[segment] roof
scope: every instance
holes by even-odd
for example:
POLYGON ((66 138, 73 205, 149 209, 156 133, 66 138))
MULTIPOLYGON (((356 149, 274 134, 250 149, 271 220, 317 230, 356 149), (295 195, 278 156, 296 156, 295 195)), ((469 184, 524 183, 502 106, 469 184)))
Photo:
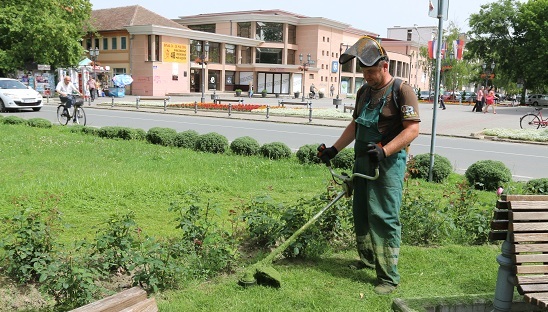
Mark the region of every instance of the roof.
POLYGON ((119 7, 105 9, 93 10, 91 14, 91 22, 97 31, 120 30, 124 30, 126 26, 156 25, 161 26, 187 29, 187 27, 181 25, 170 19, 164 17, 138 5, 131 6, 119 7))
POLYGON ((290 16, 300 18, 306 18, 307 16, 281 10, 275 9, 273 10, 260 10, 238 11, 227 12, 215 13, 209 13, 187 16, 181 16, 180 19, 188 19, 200 17, 213 17, 241 15, 257 14, 262 15, 277 15, 290 16))

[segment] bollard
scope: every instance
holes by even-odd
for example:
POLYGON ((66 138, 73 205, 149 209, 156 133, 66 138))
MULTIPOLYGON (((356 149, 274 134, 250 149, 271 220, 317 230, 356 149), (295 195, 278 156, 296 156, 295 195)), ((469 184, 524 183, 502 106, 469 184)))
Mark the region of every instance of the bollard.
POLYGON ((111 97, 111 108, 115 107, 114 106, 114 97, 111 97))
POLYGON ((266 110, 266 119, 270 118, 269 117, 269 113, 270 107, 271 106, 267 105, 266 110))
POLYGON ((140 96, 137 96, 136 99, 136 109, 139 109, 140 96))
POLYGON ((507 239, 503 243, 501 249, 501 254, 496 258, 499 265, 495 293, 495 298, 493 303, 494 311, 497 312, 506 312, 511 311, 512 303, 513 299, 514 285, 512 280, 514 275, 512 269, 513 263, 511 259, 511 253, 512 245, 507 239))
POLYGON ((232 106, 232 105, 230 102, 228 105, 228 116, 231 116, 232 106))
POLYGON ((167 101, 168 100, 164 99, 164 112, 168 111, 167 110, 167 101))
POLYGON ((194 106, 194 112, 197 113, 198 106, 197 101, 195 101, 194 106))
POLYGON ((308 102, 309 110, 309 122, 313 121, 312 120, 312 102, 308 102))

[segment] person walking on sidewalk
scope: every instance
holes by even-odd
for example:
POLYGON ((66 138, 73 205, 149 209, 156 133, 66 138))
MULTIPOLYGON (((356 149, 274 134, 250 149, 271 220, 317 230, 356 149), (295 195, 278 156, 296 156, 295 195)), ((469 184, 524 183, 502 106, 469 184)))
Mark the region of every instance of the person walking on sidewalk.
POLYGON ((486 113, 487 113, 490 106, 494 107, 493 108, 493 113, 496 114, 496 108, 495 110, 496 103, 495 105, 495 100, 498 99, 495 95, 494 91, 492 89, 485 97, 485 108, 483 112, 486 113))
POLYGON ((443 96, 441 93, 439 96, 439 108, 442 108, 444 110, 446 109, 443 98, 443 96))
POLYGON ((483 109, 484 88, 484 86, 481 86, 477 93, 476 98, 476 103, 472 111, 475 112, 481 112, 483 109))
POLYGON ((323 143, 318 149, 318 157, 325 162, 333 158, 354 140, 354 151, 355 155, 354 172, 370 175, 378 164, 380 174, 378 179, 373 181, 357 178, 353 180, 354 193, 353 202, 353 213, 357 247, 360 259, 354 267, 358 269, 369 268, 376 270, 377 284, 374 290, 378 294, 389 294, 395 290, 400 281, 400 277, 397 267, 401 242, 400 208, 402 200, 403 181, 406 170, 407 147, 419 135, 419 126, 418 99, 412 88, 408 84, 401 82, 400 88, 394 87, 396 81, 389 72, 389 60, 385 50, 373 37, 363 36, 350 48, 340 56, 339 61, 343 65, 356 57, 366 83, 357 93, 352 119, 335 143, 327 149, 323 143))
POLYGON ((88 86, 90 94, 90 98, 92 102, 94 101, 95 97, 97 94, 97 89, 96 91, 97 84, 94 78, 93 77, 90 77, 89 81, 88 79, 88 86))

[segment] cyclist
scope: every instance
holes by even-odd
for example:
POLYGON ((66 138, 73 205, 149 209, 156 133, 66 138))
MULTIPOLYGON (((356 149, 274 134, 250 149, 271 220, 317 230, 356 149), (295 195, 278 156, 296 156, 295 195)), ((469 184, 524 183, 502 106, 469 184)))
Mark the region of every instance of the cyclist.
MULTIPOLYGON (((81 92, 77 88, 71 81, 71 76, 65 76, 62 81, 59 82, 56 87, 56 90, 59 94, 60 99, 62 104, 64 102, 67 110, 66 113, 70 117, 70 108, 76 103, 76 99, 71 95, 76 93, 81 96, 83 96, 81 92)), ((73 122, 76 118, 74 117, 73 122)))
POLYGON ((313 83, 312 83, 310 87, 310 97, 315 99, 316 95, 316 88, 313 83))

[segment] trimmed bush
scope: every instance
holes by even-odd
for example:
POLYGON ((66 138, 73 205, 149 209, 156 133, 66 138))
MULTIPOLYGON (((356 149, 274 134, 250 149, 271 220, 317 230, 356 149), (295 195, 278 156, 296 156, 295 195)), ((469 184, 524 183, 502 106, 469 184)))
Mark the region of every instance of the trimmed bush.
POLYGON ((97 135, 102 138, 114 139, 119 137, 119 135, 118 135, 120 127, 112 126, 104 126, 97 130, 97 135))
POLYGON ((496 190, 500 186, 510 181, 512 177, 511 172, 501 161, 487 160, 481 160, 471 165, 465 172, 465 176, 470 185, 474 186, 477 189, 482 189, 488 191, 496 190))
POLYGON ((231 142, 230 146, 230 150, 234 153, 238 155, 250 156, 258 154, 260 149, 260 145, 257 140, 253 138, 248 136, 237 138, 231 142))
POLYGON ((533 194, 535 194, 548 195, 548 178, 542 178, 538 179, 534 179, 530 180, 527 182, 525 187, 528 193, 533 194))
POLYGON ((25 124, 26 122, 26 120, 20 117, 16 116, 8 116, 3 119, 3 123, 5 124, 18 125, 25 124))
POLYGON ((211 132, 209 133, 198 136, 197 141, 196 139, 195 150, 212 153, 224 153, 227 149, 229 145, 228 140, 225 136, 217 133, 211 132))
POLYGON ((0 115, 0 124, 4 123, 5 116, 4 115, 0 115))
POLYGON ((332 165, 334 168, 338 168, 342 169, 349 170, 353 169, 355 157, 354 156, 354 148, 345 148, 337 154, 337 156, 331 160, 332 165))
POLYGON ((174 142, 174 146, 178 147, 183 148, 193 149, 195 147, 196 141, 199 135, 198 131, 192 130, 188 130, 186 131, 180 132, 175 135, 174 142))
POLYGON ((317 149, 320 144, 306 144, 308 145, 301 146, 297 152, 296 151, 296 156, 300 164, 316 164, 321 163, 321 160, 317 157, 317 153, 318 153, 317 149))
POLYGON ((117 137, 126 140, 145 140, 146 136, 146 132, 142 129, 138 128, 137 129, 125 127, 119 127, 117 137))
MULTIPOLYGON (((428 176, 430 164, 430 154, 420 154, 415 156, 409 161, 407 170, 409 174, 412 178, 418 178, 428 180, 428 176)), ((438 183, 442 182, 450 175, 453 170, 451 163, 448 158, 434 153, 434 165, 432 169, 432 181, 438 183)))
POLYGON ((27 120, 27 125, 31 127, 44 128, 50 128, 52 127, 52 123, 48 120, 43 118, 32 118, 27 120))
POLYGON ((177 133, 174 129, 162 127, 154 127, 149 129, 146 135, 146 138, 149 143, 161 145, 166 146, 174 146, 174 139, 177 133))
POLYGON ((291 150, 285 143, 279 142, 271 142, 273 143, 268 143, 261 146, 260 151, 261 155, 268 158, 273 159, 277 159, 288 158, 292 155, 292 151, 291 150))

